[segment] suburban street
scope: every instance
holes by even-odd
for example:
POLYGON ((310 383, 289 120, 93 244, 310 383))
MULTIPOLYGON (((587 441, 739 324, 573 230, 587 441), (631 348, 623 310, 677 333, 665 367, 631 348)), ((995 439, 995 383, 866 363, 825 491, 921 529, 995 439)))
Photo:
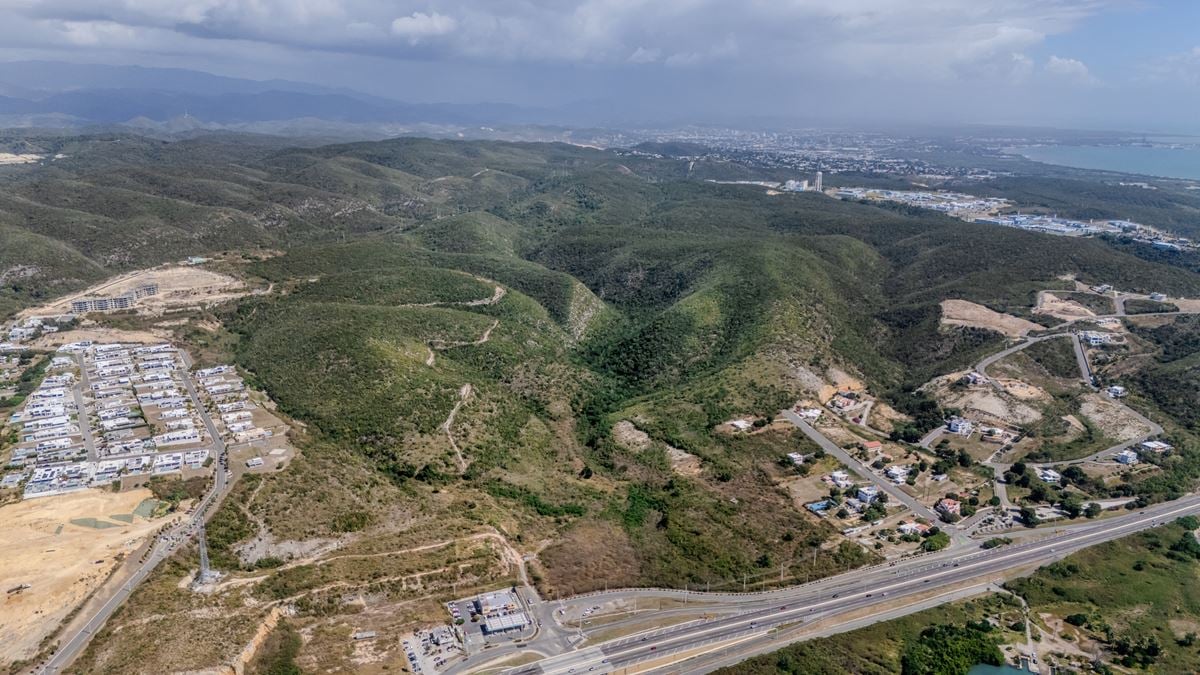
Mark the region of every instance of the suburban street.
MULTIPOLYGON (((1200 513, 1200 496, 1194 495, 1129 514, 1093 522, 1021 531, 1015 545, 982 551, 963 529, 948 527, 953 544, 944 551, 919 555, 793 587, 761 593, 708 593, 671 589, 625 589, 588 594, 529 608, 541 627, 526 643, 499 646, 447 670, 456 675, 471 672, 518 654, 553 655, 534 663, 504 671, 516 675, 588 672, 623 672, 636 665, 638 672, 706 671, 777 649, 791 641, 840 632, 983 592, 1019 570, 1030 570, 1084 548, 1159 525, 1180 516, 1200 513), (627 618, 601 624, 605 630, 644 626, 649 614, 665 624, 698 616, 703 618, 579 648, 587 633, 579 614, 587 607, 614 602, 634 603, 675 599, 672 609, 634 612, 627 618), (804 626, 821 621, 823 629, 808 631, 804 626), (914 600, 895 606, 903 597, 914 600)), ((791 409, 781 414, 826 452, 920 516, 938 522, 937 514, 826 437, 791 409)), ((988 367, 1038 342, 1059 338, 1070 339, 1083 384, 1095 390, 1091 369, 1079 337, 1071 331, 1027 338, 981 360, 975 368, 993 387, 1003 387, 986 373, 988 367)), ((1126 407, 1151 433, 1078 459, 1044 464, 1061 465, 1100 460, 1164 432, 1161 426, 1126 407)), ((920 444, 926 447, 942 435, 940 429, 927 434, 920 444)), ((999 475, 1007 465, 988 463, 999 475)), ((1002 507, 1009 503, 1002 489, 1002 507)))
MULTIPOLYGON (((136 565, 128 577, 110 598, 94 611, 92 615, 71 634, 62 638, 59 647, 44 665, 32 672, 48 675, 61 672, 80 654, 94 635, 158 565, 193 536, 231 486, 226 449, 209 414, 200 401, 189 372, 185 369, 182 375, 182 380, 208 431, 215 456, 213 483, 209 491, 192 507, 190 515, 182 522, 156 537, 152 542, 150 550, 141 563, 127 563, 136 565)), ((189 370, 192 363, 185 352, 180 353, 189 370)))
POLYGON ((881 476, 818 431, 792 410, 784 410, 782 416, 797 427, 827 453, 833 456, 845 465, 876 485, 898 503, 904 504, 916 514, 935 522, 939 520, 938 515, 930 508, 922 504, 915 498, 890 481, 881 476))
MULTIPOLYGON (((987 373, 987 368, 1002 359, 1042 341, 1062 337, 1070 337, 1073 343, 1076 359, 1080 370, 1081 378, 1089 388, 1095 389, 1092 379, 1091 370, 1081 343, 1075 333, 1057 333, 1057 334, 1026 338, 1023 342, 984 358, 976 364, 975 370, 986 378, 990 384, 998 389, 1003 390, 1003 386, 987 373)), ((1065 466, 1092 462, 1114 455, 1164 433, 1162 426, 1114 398, 1114 401, 1125 408, 1126 412, 1148 427, 1149 432, 1132 440, 1109 447, 1086 456, 1070 460, 1034 463, 1026 463, 1034 467, 1065 466)), ((996 465, 1007 469, 1007 465, 996 464, 996 465)))

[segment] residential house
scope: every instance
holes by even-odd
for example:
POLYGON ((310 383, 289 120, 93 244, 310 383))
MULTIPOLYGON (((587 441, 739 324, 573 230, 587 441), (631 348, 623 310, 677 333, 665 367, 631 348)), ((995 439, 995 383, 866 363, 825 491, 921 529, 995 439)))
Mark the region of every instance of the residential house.
POLYGON ((957 516, 961 515, 961 505, 959 501, 948 498, 943 498, 937 502, 935 509, 940 513, 944 515, 950 515, 957 516))
POLYGON ((1127 449, 1120 452, 1115 456, 1115 460, 1119 463, 1126 465, 1132 465, 1136 464, 1140 461, 1138 455, 1134 450, 1127 449))
POLYGON ((973 427, 973 423, 966 419, 959 417, 952 417, 947 422, 946 426, 949 432, 964 436, 968 436, 972 433, 973 427))
POLYGON ((1052 469, 1046 468, 1039 468, 1037 472, 1040 479, 1048 483, 1059 483, 1063 476, 1058 472, 1052 469))

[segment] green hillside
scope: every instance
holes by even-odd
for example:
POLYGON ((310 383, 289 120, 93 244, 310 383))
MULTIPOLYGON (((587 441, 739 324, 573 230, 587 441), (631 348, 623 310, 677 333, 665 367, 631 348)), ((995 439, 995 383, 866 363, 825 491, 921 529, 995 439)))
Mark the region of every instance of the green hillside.
MULTIPOLYGON (((1186 269, 1136 257, 1102 241, 1061 238, 840 201, 814 194, 767 195, 760 189, 687 180, 684 161, 637 157, 561 144, 472 143, 410 139, 304 148, 223 138, 172 144, 118 137, 58 141, 69 158, 4 176, 0 212, 1 310, 72 288, 113 272, 210 250, 268 248, 284 252, 248 266, 246 273, 275 282, 276 293, 243 300, 220 311, 236 341, 235 358, 288 414, 307 425, 309 462, 352 454, 408 499, 451 502, 454 517, 495 528, 521 542, 546 542, 536 572, 546 592, 574 592, 607 584, 734 584, 737 579, 803 579, 871 561, 875 554, 851 545, 825 547, 835 534, 829 524, 809 518, 780 487, 779 457, 808 445, 793 430, 773 429, 747 437, 717 433, 715 426, 737 416, 769 417, 814 390, 834 367, 857 376, 912 420, 912 433, 940 422, 940 411, 914 389, 934 375, 967 365, 1003 340, 995 332, 940 327, 940 300, 961 298, 1027 316, 1035 289, 1057 287, 1063 274, 1131 289, 1200 296, 1200 277, 1186 269), (613 425, 631 420, 650 440, 640 448, 614 437, 613 425), (673 465, 680 452, 695 458, 695 470, 673 465), (29 261, 40 261, 33 275, 12 272, 29 261)), ((313 491, 296 490, 279 497, 287 508, 306 509, 313 491)), ((330 534, 314 524, 307 536, 330 534)))

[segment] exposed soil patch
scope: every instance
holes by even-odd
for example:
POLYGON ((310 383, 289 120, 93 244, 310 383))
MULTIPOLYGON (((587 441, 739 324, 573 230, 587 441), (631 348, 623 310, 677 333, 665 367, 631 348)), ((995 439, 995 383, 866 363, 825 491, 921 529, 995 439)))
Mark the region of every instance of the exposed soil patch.
POLYGON ((1046 292, 1040 295, 1040 304, 1034 309, 1035 313, 1044 314, 1064 320, 1070 320, 1094 316, 1095 312, 1074 301, 1062 298, 1052 293, 1046 292))
POLYGON ((127 519, 113 519, 113 515, 134 514, 139 504, 152 496, 149 490, 142 489, 117 493, 101 490, 86 490, 72 494, 32 499, 0 507, 0 577, 4 582, 4 591, 25 583, 32 585, 23 592, 0 596, 0 633, 7 638, 0 645, 0 663, 9 663, 36 655, 39 642, 59 625, 69 612, 105 581, 123 557, 133 553, 160 524, 135 515, 127 519), (112 527, 95 528, 72 524, 90 519, 110 523, 112 527))
POLYGON ((942 316, 941 321, 942 325, 981 328, 998 332, 1011 337, 1018 337, 1032 330, 1040 330, 1042 326, 1022 318, 994 311, 982 305, 959 299, 949 299, 941 303, 942 316))

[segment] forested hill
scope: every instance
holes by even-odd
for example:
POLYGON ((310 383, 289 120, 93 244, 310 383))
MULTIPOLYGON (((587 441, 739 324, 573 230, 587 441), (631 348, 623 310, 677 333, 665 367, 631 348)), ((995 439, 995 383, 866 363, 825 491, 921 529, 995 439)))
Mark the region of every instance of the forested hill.
MULTIPOLYGON (((349 449, 394 483, 468 490, 471 503, 498 504, 516 530, 589 541, 601 527, 613 551, 630 550, 622 572, 607 577, 614 583, 673 583, 739 576, 764 560, 799 559, 829 536, 828 526, 801 522, 761 468, 800 442, 786 435, 742 440, 713 433, 713 427, 735 415, 770 416, 820 384, 832 366, 857 375, 921 426, 939 422, 941 414, 912 390, 934 374, 969 363, 1001 340, 994 332, 939 327, 939 300, 961 298, 1026 315, 1035 290, 1063 284, 1062 274, 1136 290, 1200 295, 1200 275, 1119 252, 1102 241, 1061 238, 843 202, 817 194, 766 194, 762 188, 716 184, 688 178, 688 163, 564 145, 399 140, 307 148, 282 147, 273 139, 223 136, 169 144, 127 136, 30 141, 32 151, 67 157, 35 166, 4 169, 0 197, 0 272, 4 310, 128 268, 215 250, 280 249, 284 253, 248 267, 247 272, 273 281, 276 293, 235 303, 223 316, 236 337, 236 357, 287 414, 309 423, 317 458, 321 448, 349 449), (613 424, 633 419, 655 445, 641 452, 614 441, 613 424), (700 469, 688 479, 674 474, 665 456, 665 445, 697 457, 700 469), (471 400, 457 415, 452 446, 443 425, 466 390, 471 400), (496 285, 506 292, 493 303, 481 303, 496 285)), ((552 583, 588 584, 567 573, 575 549, 565 545, 545 552, 552 583)), ((745 177, 748 171, 733 165, 694 166, 693 175, 745 177)), ((861 550, 853 547, 822 563, 837 567, 863 562, 861 550)))

